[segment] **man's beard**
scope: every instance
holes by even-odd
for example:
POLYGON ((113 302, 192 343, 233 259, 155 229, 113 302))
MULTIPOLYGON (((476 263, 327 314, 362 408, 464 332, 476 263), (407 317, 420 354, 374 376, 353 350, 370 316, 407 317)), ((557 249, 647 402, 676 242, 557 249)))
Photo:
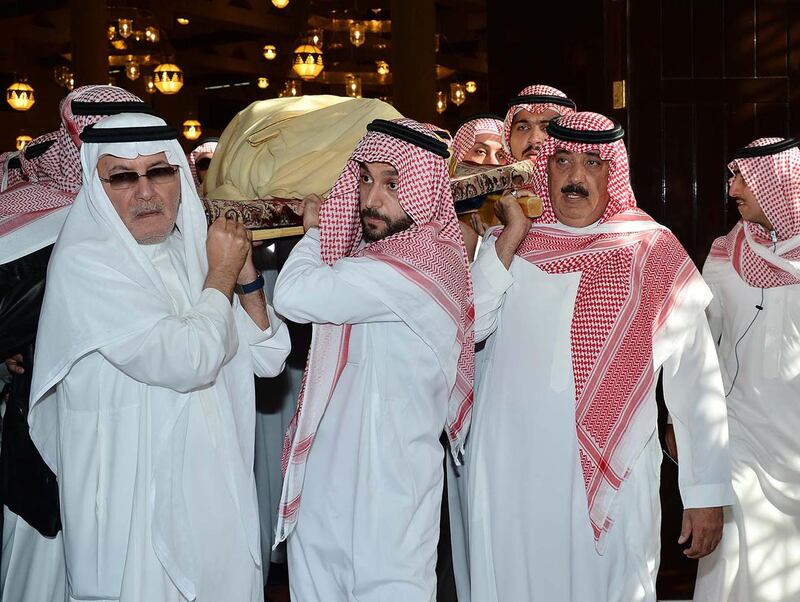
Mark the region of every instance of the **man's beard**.
POLYGON ((406 216, 398 220, 392 220, 374 209, 369 208, 361 210, 360 214, 362 227, 362 235, 364 240, 369 243, 375 242, 397 233, 404 231, 413 225, 413 220, 410 216, 406 216), (369 228, 365 222, 365 218, 371 218, 383 221, 387 226, 385 230, 379 233, 369 228))

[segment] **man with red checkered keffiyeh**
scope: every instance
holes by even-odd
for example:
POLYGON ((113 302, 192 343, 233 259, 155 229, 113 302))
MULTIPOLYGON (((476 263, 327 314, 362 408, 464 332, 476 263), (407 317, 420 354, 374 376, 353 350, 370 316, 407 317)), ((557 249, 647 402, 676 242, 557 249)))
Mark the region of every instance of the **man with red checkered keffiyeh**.
POLYGON ((655 393, 659 370, 663 373, 664 392, 682 448, 679 481, 685 509, 681 544, 692 539, 685 553, 693 559, 711 552, 722 531, 722 506, 732 503, 725 408, 714 344, 703 311, 712 295, 677 239, 638 208, 631 188, 622 127, 596 113, 573 113, 552 122, 536 159, 535 191, 544 203, 544 215, 531 224, 510 194, 498 201, 503 228, 490 232, 472 269, 476 298, 476 340, 486 340, 468 454, 469 541, 472 601, 545 600, 564 602, 654 602, 659 549, 659 470, 661 462, 655 393))
POLYGON ((275 289, 275 309, 292 321, 313 323, 312 345, 296 414, 287 434, 284 458, 285 474, 276 540, 288 539, 290 583, 293 600, 401 602, 435 600, 435 571, 443 477, 440 434, 446 430, 454 454, 460 457, 471 415, 473 366, 472 297, 467 259, 450 192, 447 168, 448 148, 429 127, 409 119, 373 121, 324 202, 317 198, 306 199, 303 216, 306 235, 295 247, 280 274, 275 289))
POLYGON ((797 402, 800 391, 800 337, 797 327, 800 322, 800 140, 762 137, 736 152, 729 166, 732 173, 729 194, 735 201, 742 218, 728 234, 715 240, 702 274, 715 296, 707 311, 714 339, 719 341, 718 352, 727 399, 735 503, 727 513, 721 545, 713 554, 701 560, 694 600, 702 602, 796 600, 800 595, 800 570, 798 564, 800 545, 800 468, 797 463, 800 452, 797 435, 800 430, 800 412, 797 402))

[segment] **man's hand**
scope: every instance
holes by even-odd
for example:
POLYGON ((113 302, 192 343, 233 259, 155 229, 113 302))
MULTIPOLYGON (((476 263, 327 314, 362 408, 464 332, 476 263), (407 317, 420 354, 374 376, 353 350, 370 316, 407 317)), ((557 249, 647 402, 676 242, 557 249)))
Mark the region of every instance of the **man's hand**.
POLYGON ((713 507, 709 508, 690 508, 684 510, 681 533, 678 542, 680 546, 691 539, 691 546, 683 552, 688 558, 698 559, 708 555, 715 549, 721 540, 724 520, 722 507, 713 507))
POLYGON ((526 236, 530 228, 530 220, 524 213, 518 202, 517 197, 507 192, 495 203, 494 210, 499 220, 504 224, 504 228, 495 244, 495 249, 498 257, 505 267, 509 269, 517 248, 526 236))
POLYGON ((24 374, 25 371, 23 363, 23 354, 17 354, 10 357, 5 360, 5 364, 10 374, 20 375, 24 374))
POLYGON ((494 210, 496 215, 502 224, 507 227, 516 225, 520 226, 524 225, 526 232, 530 225, 530 220, 524 213, 518 201, 518 196, 531 196, 531 192, 524 190, 519 190, 514 194, 510 191, 506 191, 494 205, 494 210))
POLYGON ((303 201, 300 208, 300 213, 303 218, 303 226, 306 233, 310 228, 319 228, 319 220, 320 206, 325 200, 317 194, 313 194, 306 197, 303 201))
POLYGON ((208 229, 207 244, 207 253, 209 269, 204 288, 216 288, 232 300, 234 285, 241 274, 246 261, 251 252, 251 243, 246 229, 239 222, 219 216, 208 229))

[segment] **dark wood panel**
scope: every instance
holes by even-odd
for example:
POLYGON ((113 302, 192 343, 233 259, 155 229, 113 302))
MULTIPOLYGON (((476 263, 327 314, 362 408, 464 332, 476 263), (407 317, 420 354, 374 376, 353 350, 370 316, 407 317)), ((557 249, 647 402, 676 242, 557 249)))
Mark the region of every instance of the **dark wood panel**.
POLYGON ((662 131, 670 133, 662 138, 663 159, 662 187, 664 194, 660 214, 656 219, 671 229, 687 249, 691 252, 695 245, 696 222, 695 209, 696 199, 694 186, 695 182, 694 139, 695 124, 694 107, 689 104, 672 105, 664 104, 662 110, 662 131))
POLYGON ((736 149, 745 145, 753 140, 756 136, 755 121, 755 103, 729 103, 727 107, 727 124, 729 152, 731 153, 736 149))
POLYGON ((696 214, 697 228, 694 250, 690 251, 700 267, 704 262, 713 240, 728 231, 727 222, 727 214, 729 206, 727 200, 727 170, 726 166, 729 156, 727 146, 726 123, 724 106, 722 102, 709 104, 698 104, 695 108, 695 145, 693 153, 696 164, 695 173, 697 208, 696 214))
POLYGON ((789 128, 789 112, 787 103, 757 103, 755 111, 756 120, 755 127, 755 137, 787 137, 790 135, 789 128))
POLYGON ((694 77, 722 77, 724 73, 724 10, 725 0, 693 0, 693 29, 692 34, 694 77))
POLYGON ((662 67, 661 74, 663 78, 683 78, 692 77, 692 0, 661 0, 661 55, 662 67))
POLYGON ((725 30, 725 75, 729 77, 755 77, 755 50, 754 46, 755 32, 755 10, 756 0, 725 0, 724 6, 725 10, 724 18, 725 30))
POLYGON ((787 10, 787 0, 759 0, 757 5, 756 22, 756 75, 760 77, 765 76, 787 76, 788 31, 787 10))
POLYGON ((765 77, 763 78, 685 79, 663 80, 661 98, 666 102, 713 102, 717 101, 786 103, 789 99, 789 90, 786 77, 765 77))

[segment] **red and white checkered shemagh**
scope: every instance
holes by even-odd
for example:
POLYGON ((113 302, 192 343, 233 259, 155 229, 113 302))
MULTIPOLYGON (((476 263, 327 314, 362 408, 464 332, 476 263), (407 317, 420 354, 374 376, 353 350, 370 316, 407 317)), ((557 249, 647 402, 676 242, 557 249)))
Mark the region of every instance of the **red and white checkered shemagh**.
POLYGON ((197 172, 196 164, 199 159, 204 156, 213 156, 219 143, 216 141, 206 141, 194 148, 187 156, 191 174, 194 181, 197 186, 201 185, 197 172))
POLYGON ((2 183, 0 183, 0 192, 4 192, 7 188, 15 186, 18 182, 22 181, 22 173, 20 168, 10 168, 9 162, 14 157, 18 156, 20 153, 17 151, 10 151, 0 154, 0 164, 2 183))
POLYGON ((486 117, 471 120, 463 124, 457 131, 453 139, 452 150, 456 160, 461 161, 474 145, 476 140, 476 136, 482 134, 494 134, 501 138, 503 135, 503 122, 499 120, 486 117))
MULTIPOLYGON (((613 524, 611 513, 615 496, 653 429, 632 428, 638 413, 651 391, 657 375, 653 363, 653 342, 686 285, 700 276, 679 241, 666 228, 642 229, 642 225, 656 225, 652 219, 638 208, 630 183, 627 153, 623 140, 607 144, 585 144, 548 138, 537 156, 537 178, 533 186, 545 205, 542 218, 536 221, 515 254, 550 274, 581 272, 571 325, 571 346, 575 391, 577 436, 591 523, 598 543, 613 524), (606 224, 619 224, 622 231, 630 223, 630 231, 597 234, 574 232, 548 225, 557 223, 549 196, 547 169, 549 159, 559 148, 580 153, 593 151, 609 162, 608 190, 610 199, 601 221, 606 224)), ((599 131, 611 129, 614 123, 600 114, 581 112, 559 118, 559 124, 576 130, 599 131)))
MULTIPOLYGON (((503 123, 502 136, 503 149, 501 154, 508 163, 512 163, 518 160, 512 156, 510 143, 512 122, 515 115, 522 110, 526 110, 533 114, 538 114, 548 110, 552 110, 563 116, 570 115, 576 112, 572 108, 561 105, 550 103, 542 104, 521 104, 510 107, 507 112, 503 123)), ((516 96, 527 95, 545 95, 556 96, 567 98, 566 94, 556 88, 546 85, 538 84, 525 87, 516 96)))
MULTIPOLYGON (((800 237, 800 148, 794 147, 772 155, 734 159, 729 165, 731 171, 738 170, 755 197, 777 235, 779 243, 800 237)), ((759 224, 740 220, 728 235, 715 239, 709 257, 709 261, 730 261, 741 278, 750 286, 768 288, 800 284, 800 278, 786 271, 755 252, 753 246, 761 246, 772 252, 773 246, 768 232, 759 224)), ((800 261, 800 238, 796 244, 789 243, 789 248, 777 254, 779 258, 794 262, 800 261)), ((784 138, 762 138, 749 143, 747 147, 758 147, 781 142, 784 138)))
POLYGON ((81 143, 79 136, 86 126, 98 122, 108 115, 72 115, 71 104, 73 100, 85 102, 118 102, 122 101, 143 102, 140 98, 121 88, 105 85, 79 87, 66 96, 61 102, 60 109, 62 124, 59 130, 40 136, 29 143, 28 147, 50 140, 56 141, 46 152, 31 160, 25 157, 24 152, 20 154, 23 180, 0 194, 0 236, 5 235, 59 208, 72 203, 82 184, 82 177, 79 148, 81 143))
MULTIPOLYGON (((461 347, 454 386, 449 401, 447 432, 454 454, 460 454, 469 425, 473 399, 474 341, 474 308, 468 260, 453 204, 447 169, 447 160, 419 147, 382 133, 368 132, 361 140, 321 208, 320 217, 321 260, 330 265, 345 257, 367 257, 386 263, 430 294, 431 300, 446 310, 458 326, 457 341, 461 347), (382 162, 391 164, 398 172, 398 193, 401 206, 414 222, 410 228, 360 248, 362 240, 359 192, 361 162, 382 162)), ((296 520, 301 496, 304 467, 319 421, 329 400, 346 360, 350 326, 318 325, 301 389, 296 412, 286 436, 283 459, 285 479, 279 516, 277 539, 285 538, 296 520), (325 391, 306 407, 306 384, 325 391)), ((430 136, 433 128, 409 119, 398 119, 398 123, 430 136)))

